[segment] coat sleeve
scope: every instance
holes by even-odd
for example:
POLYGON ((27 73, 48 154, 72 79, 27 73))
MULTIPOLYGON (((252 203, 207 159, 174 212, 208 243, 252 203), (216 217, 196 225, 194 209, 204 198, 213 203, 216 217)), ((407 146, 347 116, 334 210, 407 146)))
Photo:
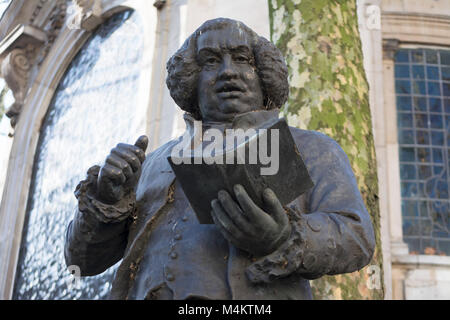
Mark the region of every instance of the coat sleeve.
POLYGON ((299 142, 298 135, 293 134, 314 184, 313 188, 304 196, 306 200, 306 208, 304 213, 295 205, 287 209, 292 229, 290 238, 275 251, 251 264, 246 271, 248 277, 253 283, 270 282, 275 279, 285 277, 293 273, 297 273, 308 279, 314 279, 322 276, 353 272, 362 268, 370 262, 375 248, 375 239, 372 223, 363 201, 346 154, 335 141, 322 134, 314 132, 302 137, 303 142, 299 142))
POLYGON ((116 204, 112 205, 105 204, 97 200, 93 196, 100 167, 96 166, 89 168, 86 180, 81 181, 74 192, 78 200, 78 208, 73 219, 68 226, 66 233, 64 254, 67 265, 77 265, 81 271, 81 276, 89 276, 99 274, 120 260, 123 256, 127 243, 129 222, 135 211, 135 194, 131 193, 116 204))

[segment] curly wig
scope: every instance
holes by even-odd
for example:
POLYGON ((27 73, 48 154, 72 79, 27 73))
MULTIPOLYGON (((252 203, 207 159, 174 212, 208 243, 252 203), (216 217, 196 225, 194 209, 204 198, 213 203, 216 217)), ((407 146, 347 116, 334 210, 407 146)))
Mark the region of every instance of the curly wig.
POLYGON ((288 70, 284 59, 281 53, 277 47, 265 38, 259 36, 252 30, 241 22, 235 20, 223 18, 208 20, 197 29, 184 43, 181 47, 169 60, 166 67, 168 72, 166 83, 169 89, 171 96, 181 109, 191 114, 195 119, 200 120, 201 116, 197 99, 197 87, 199 72, 202 70, 197 61, 197 39, 201 34, 211 30, 218 30, 229 27, 236 27, 246 32, 250 39, 257 72, 259 76, 264 96, 264 104, 266 109, 281 108, 288 98, 289 89, 288 80, 288 70))

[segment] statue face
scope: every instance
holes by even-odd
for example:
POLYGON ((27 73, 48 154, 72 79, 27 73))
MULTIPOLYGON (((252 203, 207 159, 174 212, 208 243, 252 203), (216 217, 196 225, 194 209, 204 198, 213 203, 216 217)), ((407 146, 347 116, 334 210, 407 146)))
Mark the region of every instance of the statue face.
POLYGON ((264 109, 263 103, 264 99, 259 77, 254 66, 254 60, 249 37, 245 32, 233 26, 224 29, 207 31, 197 38, 197 59, 202 69, 199 75, 198 92, 198 102, 203 121, 216 121, 225 122, 230 121, 238 114, 254 110, 264 109))

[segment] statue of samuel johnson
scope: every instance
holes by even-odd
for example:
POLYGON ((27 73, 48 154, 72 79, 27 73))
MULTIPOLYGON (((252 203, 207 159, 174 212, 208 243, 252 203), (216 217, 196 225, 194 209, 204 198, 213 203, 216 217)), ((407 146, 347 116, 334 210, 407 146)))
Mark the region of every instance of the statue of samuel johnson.
MULTIPOLYGON (((170 166, 167 158, 180 139, 174 139, 145 156, 148 139, 143 135, 134 145, 118 144, 107 157, 103 166, 93 166, 74 191, 78 201, 78 209, 67 230, 65 252, 67 265, 79 265, 83 277, 101 273, 122 259, 110 292, 111 299, 312 299, 308 279, 356 271, 368 264, 374 251, 375 242, 373 228, 346 155, 334 140, 318 132, 289 128, 315 186, 286 207, 282 206, 274 192, 268 188, 263 192, 264 208, 256 206, 241 185, 234 185, 234 196, 222 190, 211 204, 214 224, 200 224, 170 166)), ((203 128, 255 128, 278 115, 278 109, 286 102, 288 95, 288 71, 281 53, 272 43, 257 34, 241 22, 221 18, 207 21, 193 33, 167 63, 167 85, 176 104, 186 112, 185 117, 188 133, 196 120, 201 120, 203 128)))

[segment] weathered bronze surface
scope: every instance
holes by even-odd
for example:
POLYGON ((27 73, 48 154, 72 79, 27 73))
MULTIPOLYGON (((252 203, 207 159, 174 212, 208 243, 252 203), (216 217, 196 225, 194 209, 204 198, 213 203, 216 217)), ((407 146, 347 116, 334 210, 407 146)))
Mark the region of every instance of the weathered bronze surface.
MULTIPOLYGON (((275 193, 267 188, 262 194, 263 206, 257 206, 241 185, 236 184, 231 192, 220 191, 210 205, 214 224, 200 224, 189 203, 167 159, 182 138, 173 140, 145 156, 148 139, 143 136, 134 145, 120 144, 113 149, 103 165, 90 168, 86 180, 81 181, 76 190, 79 208, 67 231, 65 253, 67 265, 78 265, 83 276, 99 274, 123 258, 111 291, 112 299, 312 299, 308 280, 327 274, 353 272, 368 264, 374 251, 375 241, 371 221, 359 192, 347 157, 335 141, 321 133, 290 128, 293 139, 303 159, 314 186, 284 208, 275 193)), ((167 63, 167 84, 174 100, 186 113, 187 134, 192 133, 194 121, 202 121, 202 129, 215 128, 220 130, 257 128, 268 120, 277 118, 277 110, 286 102, 288 95, 287 67, 279 50, 267 40, 259 36, 241 22, 227 19, 214 19, 206 22, 192 34, 167 63)))

